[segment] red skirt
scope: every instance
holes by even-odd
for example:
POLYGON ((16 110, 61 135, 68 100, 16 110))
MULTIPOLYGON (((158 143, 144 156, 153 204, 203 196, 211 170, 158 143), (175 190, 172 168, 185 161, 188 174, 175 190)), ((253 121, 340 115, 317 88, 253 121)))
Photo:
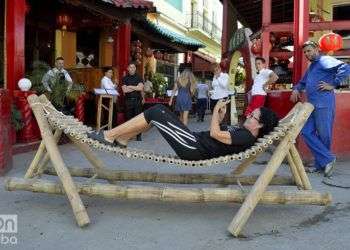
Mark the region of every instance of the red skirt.
POLYGON ((251 100, 246 110, 244 115, 247 117, 250 114, 256 109, 264 106, 266 97, 266 95, 253 95, 251 98, 251 100))

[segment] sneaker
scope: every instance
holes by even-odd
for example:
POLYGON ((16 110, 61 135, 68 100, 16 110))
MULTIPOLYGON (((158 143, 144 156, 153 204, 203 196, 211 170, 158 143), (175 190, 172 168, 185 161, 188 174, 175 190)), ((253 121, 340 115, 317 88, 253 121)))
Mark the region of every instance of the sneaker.
POLYGON ((309 167, 305 168, 305 171, 308 173, 322 173, 323 171, 324 170, 314 167, 309 167))
POLYGON ((106 139, 104 135, 104 131, 102 130, 98 131, 97 133, 97 131, 89 132, 87 133, 87 137, 88 137, 101 143, 106 145, 113 146, 114 146, 113 141, 112 142, 107 140, 106 139))
POLYGON ((332 175, 335 169, 335 165, 336 159, 335 159, 329 163, 325 166, 324 176, 327 177, 333 176, 332 175))

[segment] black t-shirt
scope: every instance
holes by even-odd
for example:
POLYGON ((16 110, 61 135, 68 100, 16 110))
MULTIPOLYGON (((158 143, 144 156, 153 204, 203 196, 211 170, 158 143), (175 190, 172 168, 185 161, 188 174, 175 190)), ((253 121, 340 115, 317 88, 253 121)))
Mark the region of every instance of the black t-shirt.
POLYGON ((255 142, 257 138, 252 135, 250 131, 244 128, 239 127, 235 126, 231 126, 221 125, 221 130, 230 132, 232 143, 231 145, 226 144, 218 141, 210 136, 210 131, 195 132, 196 137, 203 148, 203 153, 207 159, 241 152, 251 147, 255 142))
MULTIPOLYGON (((122 78, 122 84, 128 86, 136 86, 141 82, 142 84, 143 80, 137 74, 131 75, 128 74, 122 78)), ((141 98, 141 92, 139 91, 132 91, 134 92, 127 93, 125 94, 126 98, 141 98)))

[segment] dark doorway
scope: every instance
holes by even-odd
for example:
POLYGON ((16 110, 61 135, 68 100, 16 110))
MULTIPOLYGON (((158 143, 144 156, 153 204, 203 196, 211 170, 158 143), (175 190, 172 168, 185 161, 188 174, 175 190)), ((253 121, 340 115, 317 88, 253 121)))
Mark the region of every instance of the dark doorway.
MULTIPOLYGON (((333 7, 333 19, 334 21, 345 20, 349 20, 350 18, 350 5, 340 5, 342 6, 337 6, 333 7)), ((342 30, 340 31, 336 32, 343 37, 350 36, 350 30, 342 30)))

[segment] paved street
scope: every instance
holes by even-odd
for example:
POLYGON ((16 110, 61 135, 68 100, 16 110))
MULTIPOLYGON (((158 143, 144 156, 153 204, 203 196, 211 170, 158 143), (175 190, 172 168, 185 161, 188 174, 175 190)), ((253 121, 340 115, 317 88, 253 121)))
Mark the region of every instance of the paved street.
MULTIPOLYGON (((234 238, 225 230, 239 207, 238 204, 217 203, 211 204, 171 203, 163 202, 112 200, 98 198, 82 197, 91 220, 91 225, 84 229, 78 228, 66 197, 20 191, 10 192, 0 189, 0 208, 1 214, 18 214, 18 224, 17 245, 11 246, 0 245, 0 249, 64 249, 132 249, 267 249, 349 249, 350 243, 350 190, 331 187, 321 184, 322 176, 318 175, 311 175, 311 181, 315 190, 332 192, 333 204, 327 208, 314 206, 274 205, 259 205, 252 215, 244 229, 242 238, 234 238)), ((227 173, 231 170, 230 166, 214 167, 202 169, 185 169, 160 165, 155 166, 152 162, 130 161, 123 160, 111 155, 98 152, 99 155, 110 168, 121 169, 169 172, 190 172, 227 173)), ((142 142, 131 142, 130 147, 146 148, 165 153, 171 152, 170 148, 155 129, 144 135, 142 142)), ((87 162, 73 146, 68 144, 59 147, 67 164, 73 166, 88 166, 87 162)), ((14 166, 7 176, 22 177, 33 156, 33 152, 14 156, 14 166)), ((350 175, 349 162, 338 162, 338 169, 345 175, 350 175)), ((196 130, 208 126, 208 122, 197 124, 192 120, 190 127, 196 130)), ((248 173, 257 173, 261 171, 262 165, 256 165, 250 169, 248 173)), ((287 172, 288 168, 282 165, 279 174, 287 172)), ((3 186, 5 178, 1 176, 0 185, 3 186)))

